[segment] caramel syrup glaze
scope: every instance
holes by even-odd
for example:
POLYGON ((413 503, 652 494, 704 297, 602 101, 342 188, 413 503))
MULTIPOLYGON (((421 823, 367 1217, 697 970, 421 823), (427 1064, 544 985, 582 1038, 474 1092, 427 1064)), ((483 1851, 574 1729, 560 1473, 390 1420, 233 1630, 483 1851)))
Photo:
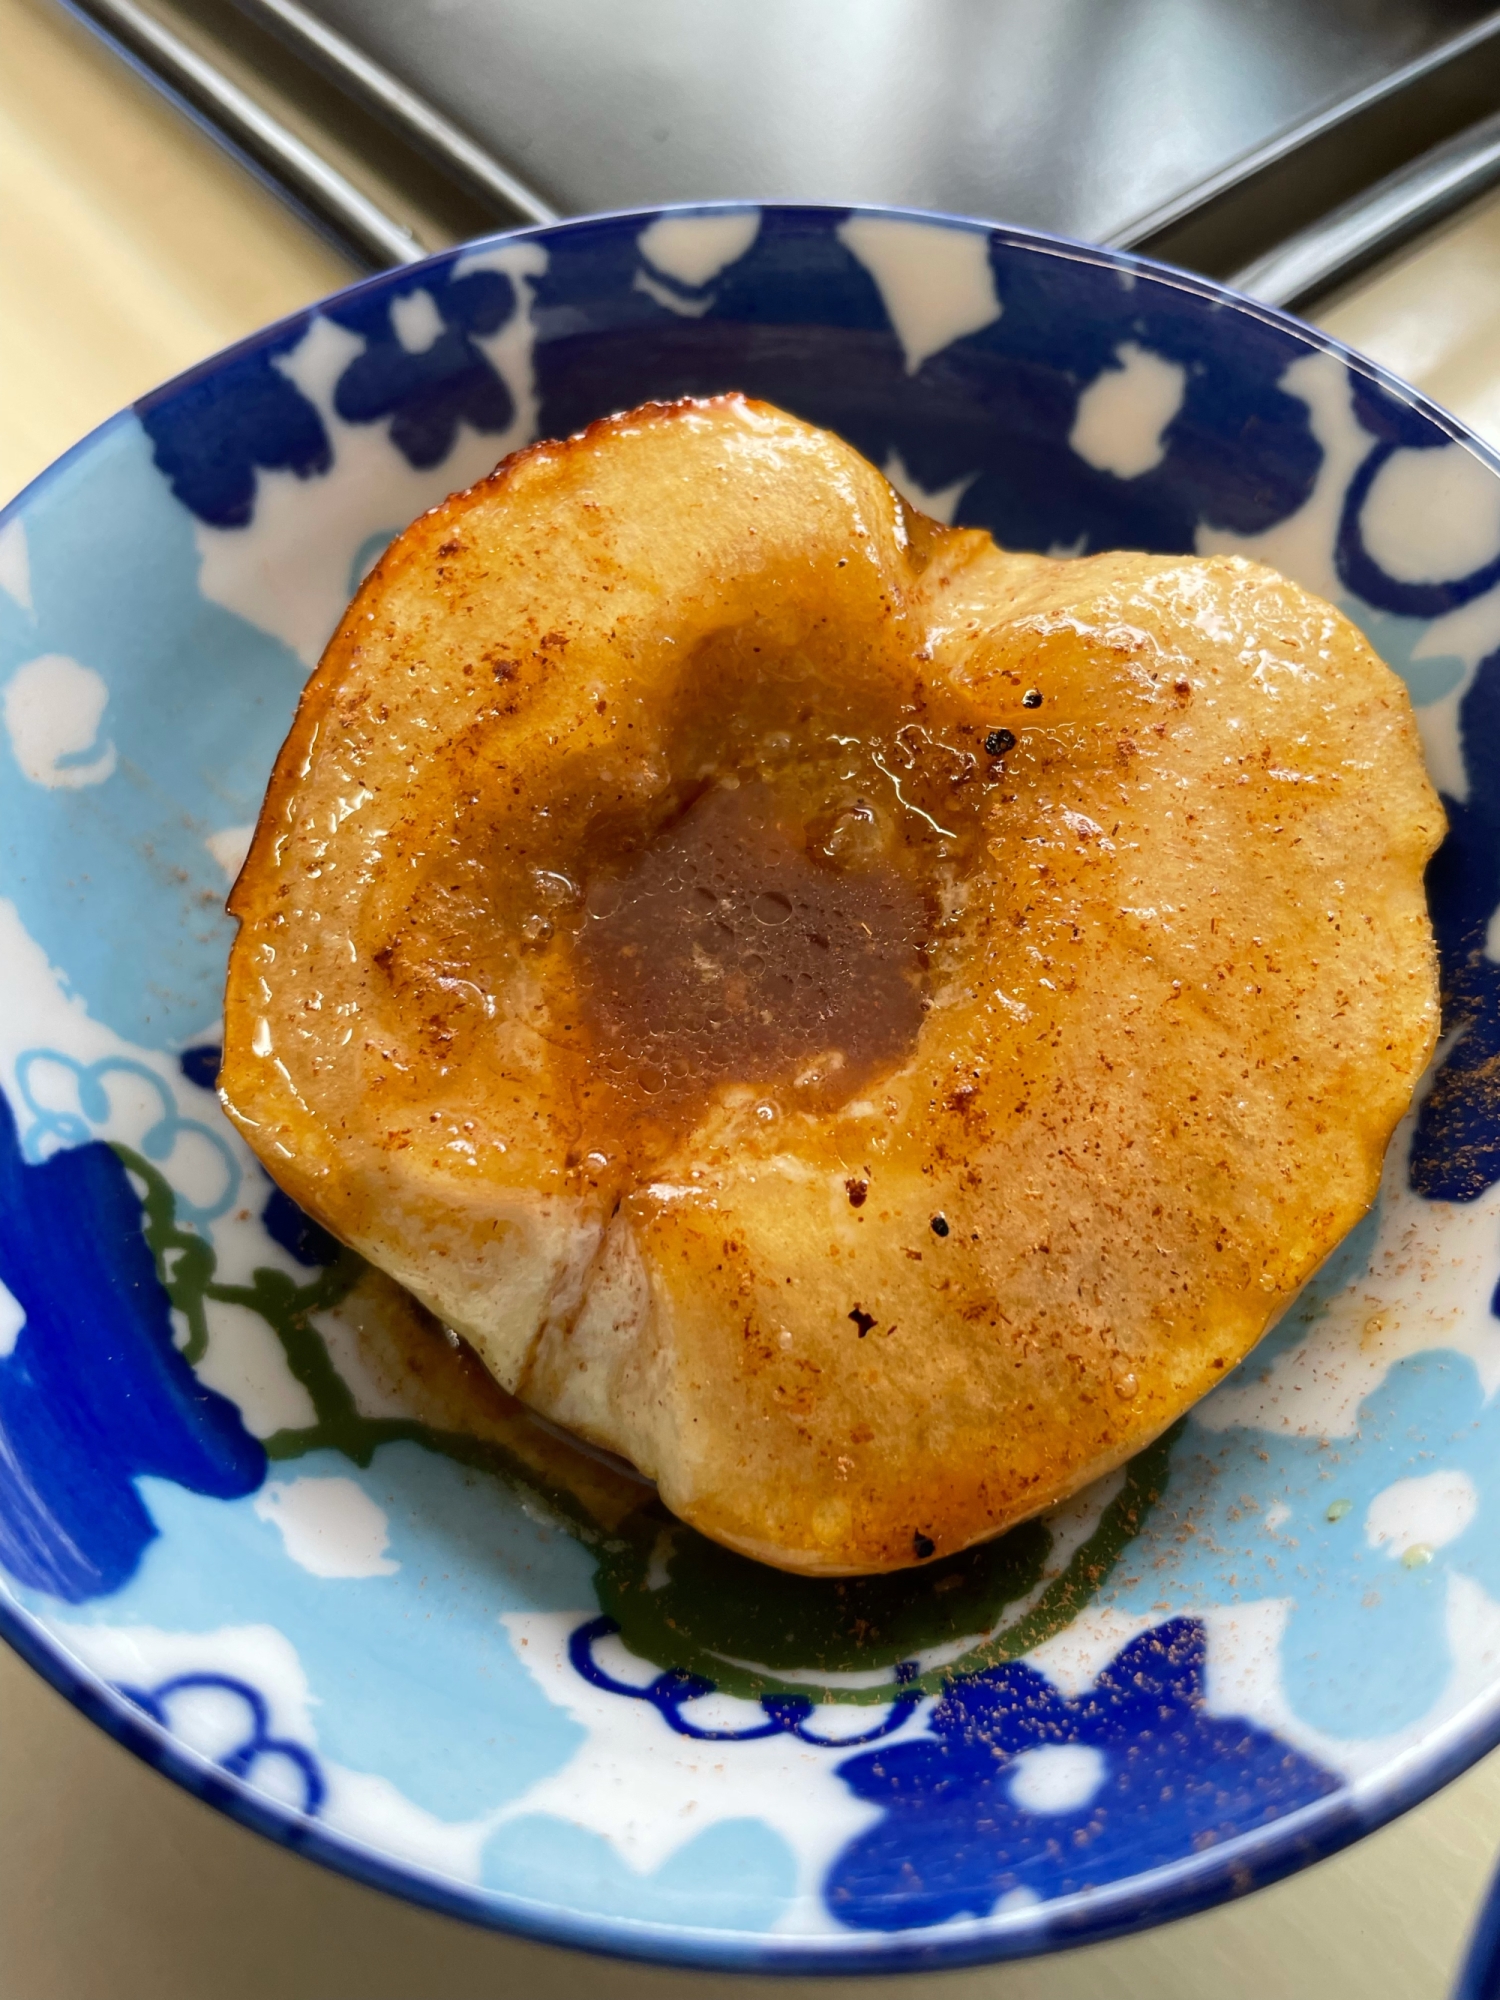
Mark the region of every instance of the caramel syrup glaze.
MULTIPOLYGON (((465 831, 463 880, 436 853, 376 960, 408 1012, 425 1018, 438 1066, 476 1059, 523 995, 556 1087, 573 1105, 570 1168, 581 1182, 638 1184, 724 1095, 742 1086, 767 1122, 790 1112, 826 1113, 908 1058, 961 917, 966 881, 981 856, 986 816, 1002 807, 1011 734, 926 682, 916 661, 909 676, 779 649, 757 629, 717 635, 644 725, 621 719, 630 784, 564 763, 554 795, 523 827, 511 813, 465 831), (488 1029, 472 1000, 486 995, 488 1029)), ((484 819, 482 789, 470 809, 484 819)))
POLYGON ((856 799, 821 841, 778 812, 776 797, 764 780, 709 788, 619 872, 598 874, 589 886, 576 942, 585 1012, 599 1067, 619 1093, 651 1097, 664 1120, 682 1116, 720 1084, 792 1082, 807 1105, 820 1109, 907 1055, 919 1030, 928 911, 918 883, 889 864, 847 868, 826 854, 831 837, 877 835, 874 807, 856 799))
POLYGON ((683 701, 673 721, 669 758, 675 780, 648 823, 599 819, 585 844, 583 894, 565 934, 591 1072, 592 1114, 643 1166, 680 1137, 727 1087, 753 1090, 762 1119, 793 1110, 824 1114, 905 1061, 915 1047, 935 962, 977 847, 982 800, 1003 778, 1003 765, 985 753, 983 732, 955 715, 939 721, 927 698, 855 712, 794 658, 740 657, 728 637, 692 678, 715 698, 683 701))

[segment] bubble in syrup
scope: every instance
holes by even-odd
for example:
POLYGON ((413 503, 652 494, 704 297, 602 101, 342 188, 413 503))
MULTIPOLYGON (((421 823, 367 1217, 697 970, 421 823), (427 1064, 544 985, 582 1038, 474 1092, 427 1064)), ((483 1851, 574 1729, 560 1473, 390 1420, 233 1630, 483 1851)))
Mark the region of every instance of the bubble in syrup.
POLYGON ((555 870, 538 869, 533 872, 533 879, 541 900, 553 907, 561 907, 577 903, 579 892, 577 886, 567 875, 555 870))
POLYGON ((840 811, 817 844, 818 849, 827 859, 844 868, 866 868, 876 865, 882 857, 884 849, 884 832, 871 806, 862 800, 840 811))
POLYGON ((791 900, 782 892, 771 890, 757 895, 752 904, 752 913, 759 922, 769 927, 774 927, 786 922, 792 914, 791 900))

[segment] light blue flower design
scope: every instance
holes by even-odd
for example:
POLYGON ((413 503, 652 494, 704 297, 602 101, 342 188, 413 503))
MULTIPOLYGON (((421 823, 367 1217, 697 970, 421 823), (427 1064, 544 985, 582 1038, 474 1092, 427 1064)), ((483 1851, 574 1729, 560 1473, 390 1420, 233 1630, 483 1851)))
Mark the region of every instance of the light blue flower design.
POLYGON ((150 443, 135 416, 122 417, 28 500, 25 521, 32 613, 0 589, 0 687, 37 656, 60 655, 100 677, 108 691, 108 734, 118 756, 106 780, 78 789, 51 789, 29 780, 7 732, 0 728, 0 894, 15 903, 22 924, 94 1017, 137 1048, 177 1051, 219 1017, 231 924, 224 911, 225 874, 204 843, 216 832, 253 822, 306 672, 289 648, 200 594, 193 520, 152 462, 150 443))
POLYGON ((105 1079, 112 1075, 130 1076, 143 1082, 159 1103, 159 1115, 136 1141, 142 1154, 157 1165, 168 1161, 183 1135, 191 1135, 205 1143, 224 1165, 223 1191, 211 1202, 196 1203, 180 1188, 175 1188, 177 1218, 201 1229, 232 1208, 241 1184, 241 1169, 225 1136, 199 1121, 182 1116, 168 1087, 156 1072, 137 1060, 110 1056, 86 1065, 56 1048, 31 1048, 21 1053, 16 1060, 16 1086, 30 1119, 21 1136, 23 1156, 35 1165, 60 1148, 89 1143, 112 1115, 105 1079), (45 1063, 69 1072, 75 1080, 77 1111, 47 1103, 38 1096, 32 1084, 37 1068, 45 1063))
POLYGON ((138 1487, 159 1531, 129 1582, 113 1594, 66 1607, 36 1591, 25 1595, 39 1610, 70 1622, 211 1634, 226 1628, 273 1626, 290 1640, 306 1676, 320 1760, 385 1778, 420 1808, 450 1822, 470 1820, 507 1803, 566 1762, 584 1738, 579 1725, 549 1701, 518 1656, 502 1618, 513 1612, 574 1609, 592 1600, 593 1556, 569 1535, 533 1520, 500 1483, 410 1443, 382 1447, 367 1470, 330 1451, 297 1460, 296 1477, 353 1479, 387 1518, 387 1561, 378 1574, 328 1578, 290 1561, 280 1531, 252 1499, 208 1502, 163 1479, 143 1478, 138 1487))
POLYGON ((1239 1426, 1220 1432, 1193 1418, 1174 1455, 1171 1480, 1148 1525, 1099 1601, 1132 1613, 1201 1611, 1229 1600, 1293 1599, 1280 1654, 1286 1701, 1299 1719, 1334 1738, 1363 1739, 1390 1734, 1420 1719, 1440 1697, 1451 1672, 1446 1579, 1465 1575, 1500 1600, 1500 1543, 1492 1529, 1500 1503, 1500 1399, 1488 1400, 1470 1358, 1438 1349, 1399 1362, 1360 1409, 1358 1427, 1351 1437, 1287 1437, 1239 1426), (1400 1482, 1431 1479, 1440 1474, 1478 1499, 1469 1520, 1458 1510, 1436 1545, 1381 1538, 1381 1498, 1400 1482))
POLYGON ((1431 628, 1431 621, 1376 609, 1347 594, 1339 600, 1339 607, 1361 630, 1375 651, 1403 679, 1414 707, 1427 707, 1452 693, 1464 680, 1467 670, 1464 660, 1454 654, 1417 655, 1417 650, 1431 628))

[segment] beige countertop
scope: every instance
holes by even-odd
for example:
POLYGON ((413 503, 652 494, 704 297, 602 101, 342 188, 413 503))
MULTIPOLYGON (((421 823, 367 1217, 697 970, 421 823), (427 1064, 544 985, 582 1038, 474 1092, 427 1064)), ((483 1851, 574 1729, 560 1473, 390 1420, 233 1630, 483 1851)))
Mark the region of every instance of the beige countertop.
MULTIPOLYGON (((877 1982, 744 1981, 607 1964, 474 1931, 336 1878, 243 1831, 181 1793, 106 1739, 0 1647, 0 2000, 476 2000, 489 1995, 558 2000, 604 1992, 613 2000, 870 1993, 952 2000, 1440 2000, 1500 1840, 1500 1754, 1382 1833, 1289 1881, 1213 1912, 1128 1940, 1011 1967, 877 1982)), ((45 0, 0 0, 0 498, 15 490, 84 432, 159 380, 347 280, 350 266, 45 0)), ((1500 442, 1500 201, 1483 207, 1347 295, 1321 317, 1331 330, 1386 362, 1500 442)))

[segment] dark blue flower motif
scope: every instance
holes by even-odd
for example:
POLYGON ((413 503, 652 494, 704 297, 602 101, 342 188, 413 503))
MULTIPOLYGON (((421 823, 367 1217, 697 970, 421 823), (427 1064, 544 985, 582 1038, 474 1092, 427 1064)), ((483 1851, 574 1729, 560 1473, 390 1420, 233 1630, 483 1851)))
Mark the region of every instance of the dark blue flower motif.
MULTIPOLYGON (((694 1703, 716 1691, 714 1682, 678 1668, 668 1668, 644 1686, 621 1681, 600 1665, 594 1655, 595 1643, 621 1630, 615 1618, 603 1614, 576 1627, 568 1641, 568 1657, 575 1671, 592 1686, 625 1698, 650 1703, 674 1733, 695 1741, 714 1742, 753 1741, 785 1733, 823 1749, 880 1740, 902 1728, 923 1700, 920 1693, 899 1695, 867 1732, 831 1739, 809 1726, 816 1712, 813 1698, 799 1695, 763 1696, 759 1704, 766 1720, 738 1728, 705 1727, 686 1712, 694 1703)), ((897 1683, 908 1683, 918 1672, 914 1662, 903 1662, 894 1669, 897 1683)))
POLYGON ((882 1807, 882 1818, 844 1848, 829 1872, 823 1891, 832 1914, 852 1928, 890 1930, 988 1914, 1000 1898, 1018 1889, 1048 1898, 1103 1885, 1243 1834, 1337 1789, 1340 1779, 1244 1719, 1210 1716, 1203 1708, 1205 1633, 1200 1621, 1179 1618, 1149 1631, 1124 1647, 1088 1693, 1070 1701, 1036 1670, 1014 1663, 954 1683, 932 1712, 930 1737, 864 1754, 838 1766, 855 1795, 882 1807))
POLYGON ((224 1698, 244 1712, 243 1732, 237 1741, 217 1759, 222 1769, 237 1778, 265 1785, 269 1776, 268 1766, 281 1765, 293 1774, 303 1815, 316 1818, 326 1798, 326 1783, 316 1757, 301 1744, 271 1734, 269 1707, 257 1688, 240 1678, 202 1671, 174 1676, 149 1689, 117 1683, 117 1691, 160 1725, 171 1730, 173 1703, 184 1695, 207 1693, 224 1698))
POLYGON ((1091 264, 1017 256, 998 245, 991 254, 1004 311, 992 325, 933 356, 918 373, 927 409, 911 404, 897 448, 912 473, 930 489, 962 475, 964 445, 981 474, 964 494, 958 519, 988 528, 1005 546, 1088 553, 1120 547, 1191 553, 1202 525, 1249 536, 1296 512, 1308 497, 1322 458, 1304 402, 1280 388, 1281 377, 1302 350, 1292 336, 1255 318, 1205 315, 1200 301, 1144 276, 1129 288, 1091 264), (1183 370, 1183 403, 1161 436, 1162 458, 1154 468, 1127 478, 1088 462, 1070 444, 1081 395, 1133 346, 1183 370), (984 410, 981 424, 964 426, 960 413, 969 405, 984 410))
POLYGON ((178 1058, 180 1071, 187 1079, 198 1087, 211 1092, 215 1090, 222 1061, 222 1049, 217 1043, 193 1045, 181 1051, 178 1058))
POLYGON ((1410 1185, 1429 1200, 1474 1201, 1500 1178, 1500 968, 1485 951, 1488 924, 1500 900, 1500 773, 1492 749, 1500 739, 1500 655, 1499 651, 1482 661, 1460 706, 1460 735, 1470 790, 1466 801, 1444 798, 1450 828, 1427 873, 1428 898, 1439 950, 1445 1036, 1461 1029, 1420 1109, 1409 1161, 1410 1185))
POLYGON ((369 423, 389 415, 391 440, 416 469, 432 468, 448 456, 461 420, 481 432, 503 432, 514 420, 514 407, 507 388, 473 337, 497 332, 516 309, 515 289, 504 274, 481 270, 456 279, 443 270, 372 293, 362 293, 331 310, 329 317, 366 340, 366 348, 341 374, 334 397, 337 413, 348 422, 369 423))
POLYGON ((309 317, 304 315, 275 337, 221 363, 209 362, 197 373, 141 400, 135 409, 152 443, 155 462, 180 502, 206 523, 223 529, 245 527, 254 510, 257 468, 292 471, 301 479, 328 472, 332 462, 329 439, 317 409, 277 366, 278 358, 293 350, 305 336, 309 317))
POLYGON ((281 1189, 273 1185, 260 1217, 268 1235, 300 1264, 309 1268, 332 1265, 339 1256, 339 1244, 333 1236, 305 1212, 281 1189))
POLYGON ((881 463, 890 407, 910 392, 902 352, 873 279, 836 237, 838 213, 767 210, 753 247, 716 281, 706 310, 685 317, 635 285, 641 218, 629 218, 550 243, 548 268, 535 282, 536 367, 542 436, 568 436, 598 418, 645 401, 743 391, 839 431, 881 463), (819 349, 839 358, 830 368, 819 349))
POLYGON ((1129 286, 1109 267, 1016 249, 997 236, 989 250, 1001 316, 927 359, 912 376, 873 276, 838 238, 839 213, 766 210, 753 246, 716 280, 701 316, 684 317, 636 285, 638 218, 553 243, 547 271, 536 283, 537 370, 543 435, 568 435, 599 416, 641 400, 741 390, 840 433, 879 466, 898 452, 911 476, 930 492, 969 478, 958 517, 1016 548, 1193 550, 1200 523, 1245 535, 1262 531, 1304 504, 1322 459, 1305 404, 1278 386, 1288 366, 1307 351, 1299 337, 1248 315, 1207 316, 1198 297, 1143 273, 1129 286), (1161 465, 1132 479, 1090 465, 1069 446, 1081 394, 1133 343, 1184 369, 1184 403, 1166 432, 1161 465))
POLYGON ((1375 442, 1346 489, 1336 543, 1336 563, 1342 583, 1364 602, 1383 611, 1414 618, 1435 618, 1478 597, 1500 581, 1500 557, 1464 577, 1429 581, 1394 579, 1378 565, 1365 548, 1361 523, 1364 507, 1378 475, 1396 451, 1442 449, 1452 442, 1432 421, 1369 379, 1351 374, 1354 408, 1360 423, 1375 442))
POLYGON ((234 1403, 201 1385, 174 1345, 170 1306, 143 1235, 139 1203, 119 1157, 97 1141, 60 1151, 38 1166, 24 1162, 9 1105, 0 1094, 0 1281, 25 1318, 11 1349, 0 1361, 0 1565, 20 1582, 73 1603, 114 1591, 129 1578, 156 1529, 134 1482, 149 1474, 219 1499, 254 1492, 266 1474, 265 1451, 244 1428, 234 1403))

